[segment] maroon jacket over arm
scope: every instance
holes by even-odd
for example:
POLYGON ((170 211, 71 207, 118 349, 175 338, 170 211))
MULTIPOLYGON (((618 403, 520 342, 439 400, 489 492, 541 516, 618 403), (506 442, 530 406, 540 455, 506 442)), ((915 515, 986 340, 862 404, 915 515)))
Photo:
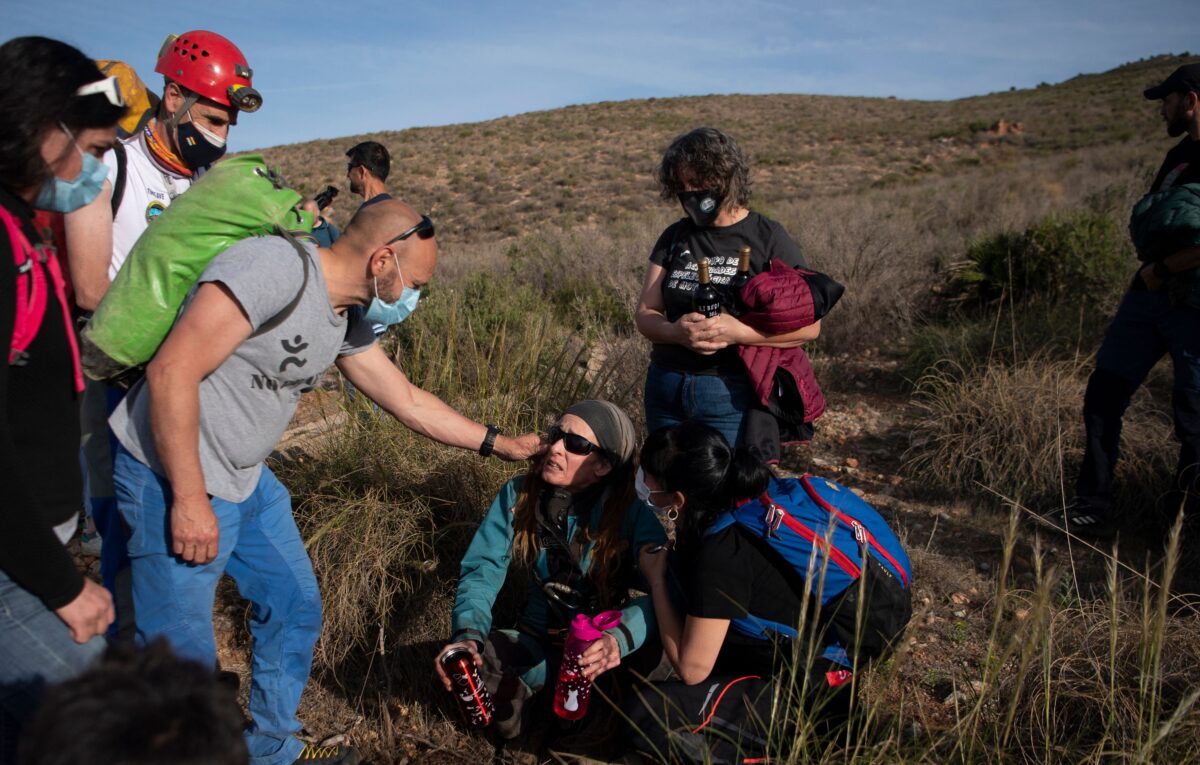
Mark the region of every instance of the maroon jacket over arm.
MULTIPOLYGON (((775 335, 790 332, 812 325, 816 320, 816 306, 809 283, 805 277, 816 273, 790 267, 779 260, 773 260, 770 268, 753 277, 742 290, 742 299, 747 311, 739 319, 764 335, 775 335)), ((826 404, 808 357, 802 348, 778 348, 742 345, 737 348, 760 403, 771 410, 771 394, 776 391, 776 375, 781 370, 793 378, 802 400, 803 422, 810 423, 823 414, 826 404)))

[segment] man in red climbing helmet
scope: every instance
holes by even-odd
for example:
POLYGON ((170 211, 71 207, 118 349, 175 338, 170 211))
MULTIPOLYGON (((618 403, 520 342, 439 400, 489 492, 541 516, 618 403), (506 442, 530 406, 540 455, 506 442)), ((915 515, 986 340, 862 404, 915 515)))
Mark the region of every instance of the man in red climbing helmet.
POLYGON ((255 112, 262 106, 262 97, 252 86, 252 71, 241 51, 229 40, 214 32, 197 30, 168 38, 160 51, 155 71, 165 77, 163 96, 159 109, 160 120, 169 128, 165 137, 173 144, 171 148, 189 169, 196 171, 211 164, 223 155, 229 127, 236 124, 238 111, 255 112))
POLYGON ((252 85, 252 71, 242 51, 224 36, 204 29, 168 36, 158 54, 155 71, 164 77, 163 93, 156 107, 145 114, 137 130, 104 158, 109 167, 109 191, 87 207, 73 213, 65 220, 77 306, 86 311, 94 310, 131 249, 146 227, 211 164, 224 155, 229 128, 237 122, 238 113, 258 111, 264 99, 252 85))

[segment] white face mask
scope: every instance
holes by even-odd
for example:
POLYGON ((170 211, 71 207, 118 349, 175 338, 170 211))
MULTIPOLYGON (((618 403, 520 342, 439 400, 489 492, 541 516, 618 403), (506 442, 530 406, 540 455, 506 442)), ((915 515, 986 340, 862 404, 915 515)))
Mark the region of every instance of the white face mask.
POLYGON ((635 476, 635 490, 639 499, 653 509, 665 513, 669 511, 670 507, 662 507, 653 503, 650 498, 653 493, 661 493, 652 491, 645 482, 645 475, 643 470, 640 466, 635 476))

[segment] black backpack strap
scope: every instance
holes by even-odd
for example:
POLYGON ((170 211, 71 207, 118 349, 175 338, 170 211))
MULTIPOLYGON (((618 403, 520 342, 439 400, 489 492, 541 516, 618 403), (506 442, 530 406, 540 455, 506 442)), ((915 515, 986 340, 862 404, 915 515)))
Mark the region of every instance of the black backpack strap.
POLYGON ((249 337, 257 337, 265 334, 277 328, 291 316, 303 297, 309 278, 310 267, 308 253, 296 237, 289 231, 283 228, 279 228, 276 233, 290 243, 301 259, 304 274, 302 284, 298 292, 293 298, 282 310, 252 333, 249 337))
POLYGON ((116 176, 113 184, 111 202, 111 210, 113 218, 115 219, 122 200, 127 178, 128 157, 123 143, 117 142, 113 149, 115 153, 117 168, 116 176))

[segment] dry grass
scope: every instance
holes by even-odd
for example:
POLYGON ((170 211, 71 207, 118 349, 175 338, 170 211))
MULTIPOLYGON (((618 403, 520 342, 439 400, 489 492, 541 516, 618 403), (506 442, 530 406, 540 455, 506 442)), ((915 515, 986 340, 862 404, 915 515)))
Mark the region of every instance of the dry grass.
MULTIPOLYGON (((1075 476, 1069 472, 1079 463, 1083 450, 1081 407, 1091 360, 1081 361, 1034 358, 1012 365, 988 365, 968 373, 950 362, 928 374, 918 383, 914 399, 923 414, 907 457, 909 470, 925 484, 961 496, 993 491, 1033 505, 1062 503, 1071 496, 1075 476)), ((1161 405, 1144 394, 1137 397, 1126 418, 1118 476, 1125 507, 1144 509, 1167 483, 1174 453, 1169 440, 1169 418, 1161 405)))
MULTIPOLYGON (((1070 597, 1072 577, 1047 565, 1040 550, 1035 553, 1037 576, 1028 590, 1009 586, 1020 527, 1020 507, 1010 517, 989 631, 981 640, 978 668, 950 687, 945 719, 932 718, 911 687, 914 655, 906 645, 885 662, 862 671, 856 719, 852 726, 832 736, 817 736, 812 718, 799 712, 799 704, 783 702, 771 721, 771 761, 793 765, 801 763, 965 763, 1000 762, 1058 764, 1193 762, 1200 756, 1200 668, 1200 633, 1197 615, 1163 586, 1179 567, 1180 531, 1177 525, 1157 575, 1127 573, 1110 557, 1106 587, 1095 600, 1082 601, 1070 597)), ((683 762, 661 752, 660 761, 683 762)))

